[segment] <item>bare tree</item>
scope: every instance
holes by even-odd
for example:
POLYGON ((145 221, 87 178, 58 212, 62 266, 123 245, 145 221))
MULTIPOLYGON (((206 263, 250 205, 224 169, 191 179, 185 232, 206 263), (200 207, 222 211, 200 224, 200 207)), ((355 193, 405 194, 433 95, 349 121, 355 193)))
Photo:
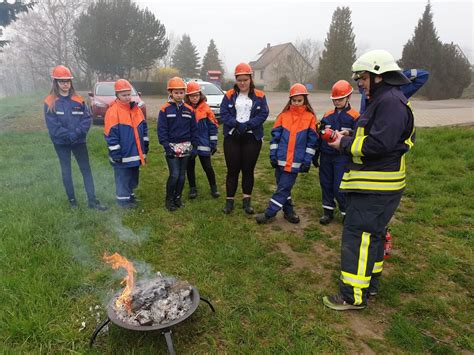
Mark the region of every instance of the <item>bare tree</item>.
MULTIPOLYGON (((91 0, 44 0, 37 3, 35 11, 21 15, 19 20, 11 26, 12 32, 12 46, 5 51, 5 57, 11 58, 7 61, 3 59, 0 63, 1 72, 19 73, 23 82, 22 90, 43 87, 50 82, 50 76, 51 68, 58 64, 62 64, 71 68, 76 78, 84 76, 84 68, 74 55, 74 30, 73 25, 75 20, 91 0), (23 77, 25 72, 30 75, 23 77)), ((10 82, 1 82, 2 86, 17 85, 10 82)))
POLYGON ((172 65, 172 57, 175 50, 181 39, 181 36, 179 36, 175 33, 170 31, 167 37, 167 38, 169 42, 168 51, 166 55, 162 58, 159 60, 158 64, 163 67, 171 67, 172 65))

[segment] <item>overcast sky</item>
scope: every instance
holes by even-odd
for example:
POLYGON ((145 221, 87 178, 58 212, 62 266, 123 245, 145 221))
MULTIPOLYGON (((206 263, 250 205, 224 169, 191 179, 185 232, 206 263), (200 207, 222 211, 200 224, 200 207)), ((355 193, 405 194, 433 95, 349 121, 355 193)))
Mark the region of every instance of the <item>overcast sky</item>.
MULTIPOLYGON (((372 49, 385 49, 391 52, 397 59, 401 57, 403 46, 413 35, 414 29, 422 15, 427 1, 382 1, 362 1, 348 0, 344 1, 288 0, 198 0, 165 1, 135 0, 142 7, 148 7, 165 26, 167 33, 171 32, 180 37, 185 33, 189 34, 199 52, 201 59, 206 52, 210 39, 214 40, 228 71, 233 71, 234 66, 240 62, 248 62, 254 59, 259 51, 269 43, 273 45, 310 38, 321 42, 322 46, 331 22, 332 15, 337 6, 349 6, 352 12, 352 21, 358 49, 363 52, 372 49)), ((453 42, 459 45, 473 64, 473 0, 455 1, 441 1, 431 0, 433 19, 440 40, 444 42, 453 42)))

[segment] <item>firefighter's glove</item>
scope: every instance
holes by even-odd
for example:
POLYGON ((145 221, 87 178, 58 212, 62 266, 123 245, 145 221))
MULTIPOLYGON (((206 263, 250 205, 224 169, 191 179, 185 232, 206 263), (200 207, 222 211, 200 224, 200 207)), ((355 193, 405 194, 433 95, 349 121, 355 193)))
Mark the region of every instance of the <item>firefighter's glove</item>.
POLYGON ((308 164, 302 163, 299 170, 300 173, 308 173, 310 169, 310 165, 308 164))
POLYGON ((278 161, 275 159, 270 159, 270 163, 273 169, 274 168, 278 168, 278 161))
POLYGON ((318 158, 317 156, 314 156, 312 160, 312 163, 316 169, 317 168, 319 167, 318 158))
POLYGON ((216 147, 212 147, 211 150, 211 155, 213 155, 217 152, 217 148, 216 147))
POLYGON ((122 158, 113 158, 113 161, 118 164, 121 164, 122 162, 122 158))

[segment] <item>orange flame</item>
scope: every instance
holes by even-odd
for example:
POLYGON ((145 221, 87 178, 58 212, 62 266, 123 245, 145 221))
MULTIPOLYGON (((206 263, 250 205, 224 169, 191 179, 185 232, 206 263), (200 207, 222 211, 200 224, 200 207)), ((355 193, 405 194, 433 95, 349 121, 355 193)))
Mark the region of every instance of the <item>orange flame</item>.
POLYGON ((103 260, 107 263, 112 264, 112 268, 116 270, 116 269, 123 268, 127 271, 127 276, 122 280, 121 284, 126 285, 121 295, 117 299, 115 305, 118 308, 123 305, 129 314, 131 313, 131 295, 134 284, 134 274, 136 271, 132 263, 130 262, 124 257, 117 253, 110 256, 105 252, 103 256, 103 260))

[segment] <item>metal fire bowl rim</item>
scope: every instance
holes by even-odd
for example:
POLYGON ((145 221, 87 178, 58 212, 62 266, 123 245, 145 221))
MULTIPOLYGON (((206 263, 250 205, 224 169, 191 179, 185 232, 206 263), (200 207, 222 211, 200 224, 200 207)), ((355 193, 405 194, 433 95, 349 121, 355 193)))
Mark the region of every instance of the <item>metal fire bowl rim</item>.
POLYGON ((117 317, 113 304, 117 298, 121 293, 121 290, 115 295, 109 303, 107 307, 107 311, 108 317, 110 321, 120 327, 131 330, 142 331, 151 331, 164 329, 169 328, 184 321, 194 313, 198 306, 200 301, 200 296, 198 291, 196 287, 191 286, 191 290, 192 300, 191 308, 181 317, 165 324, 149 325, 137 325, 139 326, 129 324, 122 321, 117 317))

